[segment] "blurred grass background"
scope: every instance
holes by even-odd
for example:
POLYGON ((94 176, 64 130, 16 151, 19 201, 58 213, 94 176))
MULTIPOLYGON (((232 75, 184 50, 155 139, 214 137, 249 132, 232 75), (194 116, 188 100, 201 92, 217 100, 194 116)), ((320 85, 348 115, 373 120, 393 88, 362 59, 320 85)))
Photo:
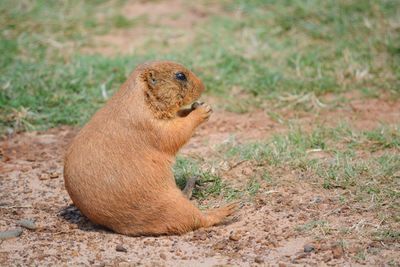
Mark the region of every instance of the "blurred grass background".
MULTIPOLYGON (((127 1, 17 1, 5 0, 0 2, 0 39, 0 131, 44 129, 64 124, 80 125, 88 120, 91 115, 120 85, 139 62, 155 59, 172 59, 189 66, 203 79, 207 87, 207 95, 224 100, 220 107, 235 112, 244 112, 273 103, 279 102, 282 96, 309 96, 319 98, 328 95, 339 97, 345 93, 357 91, 366 97, 376 97, 382 95, 398 98, 400 90, 400 5, 397 0, 343 0, 339 1, 297 0, 276 1, 272 0, 228 0, 217 2, 204 0, 199 3, 212 8, 217 5, 216 12, 201 14, 202 19, 192 27, 181 28, 150 21, 146 15, 135 17, 123 16, 127 1), (132 53, 120 51, 111 55, 89 50, 97 45, 96 37, 127 29, 145 29, 145 33, 134 37, 145 40, 144 44, 132 53), (168 40, 177 35, 193 37, 177 44, 168 40)), ((185 15, 179 11, 168 15, 171 21, 185 15)), ((185 8, 190 9, 192 2, 184 2, 185 8)))

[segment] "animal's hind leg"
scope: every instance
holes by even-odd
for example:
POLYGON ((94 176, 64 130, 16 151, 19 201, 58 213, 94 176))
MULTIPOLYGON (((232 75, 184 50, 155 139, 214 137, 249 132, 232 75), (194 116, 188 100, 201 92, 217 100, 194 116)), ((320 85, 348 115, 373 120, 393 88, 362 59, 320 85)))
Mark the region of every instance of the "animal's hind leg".
POLYGON ((142 211, 137 211, 129 216, 123 216, 129 220, 123 223, 121 228, 114 227, 113 229, 117 232, 129 235, 152 235, 175 234, 181 234, 195 230, 199 228, 212 226, 223 221, 225 217, 229 216, 236 210, 236 206, 232 205, 204 212, 202 212, 189 201, 177 187, 159 195, 151 201, 147 202, 148 206, 144 207, 142 211))
POLYGON ((232 203, 223 207, 209 210, 204 212, 202 212, 188 199, 180 192, 178 191, 174 197, 169 196, 169 199, 175 201, 170 204, 173 209, 169 209, 167 222, 168 221, 172 222, 169 228, 169 233, 176 234, 180 234, 200 228, 205 227, 209 227, 220 223, 228 216, 234 213, 237 209, 237 203, 232 203))

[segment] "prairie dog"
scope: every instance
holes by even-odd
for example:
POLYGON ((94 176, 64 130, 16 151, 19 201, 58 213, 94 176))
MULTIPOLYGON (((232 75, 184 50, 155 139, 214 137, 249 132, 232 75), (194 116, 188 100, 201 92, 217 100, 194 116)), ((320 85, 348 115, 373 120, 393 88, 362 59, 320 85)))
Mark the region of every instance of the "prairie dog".
POLYGON ((202 212, 189 201, 177 186, 171 168, 177 152, 191 137, 196 127, 208 119, 212 111, 208 104, 193 104, 191 109, 182 110, 183 107, 197 100, 204 90, 202 81, 182 65, 167 61, 157 61, 139 65, 132 73, 116 94, 101 108, 81 130, 70 145, 67 151, 64 164, 64 178, 66 188, 73 202, 83 214, 95 223, 102 225, 118 233, 135 236, 142 235, 181 234, 203 227, 208 227, 219 223, 237 209, 235 204, 208 211, 202 212))

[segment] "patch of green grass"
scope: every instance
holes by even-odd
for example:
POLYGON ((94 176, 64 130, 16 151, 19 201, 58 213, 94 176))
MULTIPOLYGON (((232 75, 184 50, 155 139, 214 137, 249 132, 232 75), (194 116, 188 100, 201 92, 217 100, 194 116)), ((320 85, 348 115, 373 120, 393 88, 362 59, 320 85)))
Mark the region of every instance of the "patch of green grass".
POLYGON ((373 194, 377 196, 381 195, 383 186, 385 190, 385 196, 389 196, 396 192, 389 187, 385 188, 385 184, 394 182, 394 176, 400 169, 400 157, 395 154, 385 154, 382 156, 363 159, 358 158, 357 155, 351 156, 341 153, 336 153, 332 162, 320 164, 316 167, 316 172, 324 181, 323 186, 328 189, 337 187, 346 188, 358 186, 360 190, 369 194, 373 194), (358 180, 362 177, 364 185, 358 180))
POLYGON ((262 182, 268 183, 272 183, 272 179, 266 172, 261 181, 258 177, 254 177, 248 180, 244 188, 238 188, 231 185, 219 175, 210 171, 207 167, 201 167, 202 164, 207 162, 203 160, 196 160, 186 157, 178 156, 174 168, 174 173, 176 182, 179 188, 183 189, 185 186, 188 179, 194 176, 198 177, 195 188, 193 191, 193 197, 199 200, 203 200, 211 198, 222 197, 228 201, 240 199, 243 200, 251 200, 262 188, 262 182))
MULTIPOLYGON (((398 35, 394 27, 387 29, 387 22, 398 14, 399 8, 394 1, 305 1, 295 0, 286 2, 274 1, 238 1, 234 4, 227 4, 228 10, 238 10, 242 13, 240 19, 221 17, 212 22, 206 36, 201 36, 202 42, 207 43, 211 39, 219 41, 212 43, 214 54, 213 61, 217 63, 207 72, 213 75, 208 78, 218 92, 222 93, 233 86, 238 86, 258 97, 272 97, 283 92, 298 94, 311 91, 318 95, 330 92, 339 92, 350 89, 365 88, 396 90, 396 67, 390 64, 384 65, 378 62, 381 57, 389 54, 391 49, 387 42, 398 35), (379 78, 383 71, 393 77, 389 80, 379 78), (215 73, 219 74, 215 79, 215 73)), ((200 50, 206 60, 211 60, 207 55, 207 51, 200 50)))
POLYGON ((355 256, 356 259, 359 260, 364 261, 366 259, 366 255, 365 251, 361 250, 360 251, 359 250, 355 256))
POLYGON ((323 131, 316 131, 310 134, 309 135, 299 129, 294 129, 286 135, 275 135, 272 139, 267 142, 258 142, 229 147, 225 148, 224 155, 229 158, 235 157, 241 160, 252 160, 260 164, 268 164, 277 166, 283 163, 289 163, 297 166, 306 156, 308 150, 315 149, 324 149, 326 145, 323 136, 323 131))
POLYGON ((49 65, 45 63, 33 63, 15 60, 11 66, 3 69, 0 78, 0 104, 2 108, 0 112, 0 127, 10 127, 19 130, 25 130, 42 129, 62 124, 80 124, 88 120, 92 113, 103 104, 105 100, 109 97, 124 80, 133 67, 140 59, 135 60, 119 58, 111 60, 94 56, 82 56, 74 59, 66 65, 62 63, 49 65))
MULTIPOLYGON (((276 171, 280 169, 294 171, 300 177, 305 177, 310 181, 318 183, 321 187, 326 189, 339 188, 351 190, 358 201, 370 202, 371 198, 378 206, 382 203, 395 203, 400 196, 398 191, 400 167, 400 160, 397 131, 397 126, 389 127, 380 127, 372 131, 356 131, 342 125, 335 128, 320 127, 310 132, 304 132, 294 128, 286 134, 279 134, 265 141, 238 145, 234 144, 221 147, 220 151, 226 160, 237 161, 250 161, 253 166, 257 166, 256 177, 263 178, 272 166, 276 171)), ((249 179, 250 185, 253 180, 249 179)))
POLYGON ((374 234, 377 241, 387 242, 391 242, 396 243, 400 242, 400 231, 398 230, 392 229, 394 230, 388 229, 390 230, 380 230, 375 232, 375 234, 374 234))
POLYGON ((124 2, 118 1, 109 2, 103 1, 82 2, 78 1, 53 2, 41 1, 1 1, 0 6, 0 52, 3 56, 0 62, 0 134, 8 128, 18 131, 25 130, 38 130, 65 124, 79 125, 87 121, 96 109, 117 89, 138 62, 146 61, 146 57, 125 57, 107 58, 100 56, 81 55, 76 52, 78 48, 87 43, 91 35, 103 33, 112 29, 131 26, 135 21, 124 18, 117 12, 124 2))
POLYGON ((222 180, 220 176, 212 173, 208 170, 200 167, 198 162, 190 158, 185 158, 178 155, 176 162, 174 166, 174 172, 176 183, 182 190, 185 186, 187 180, 191 177, 196 176, 200 179, 196 182, 197 185, 193 192, 193 197, 200 200, 203 200, 210 197, 216 197, 221 196, 229 200, 236 199, 239 192, 229 186, 222 180))
POLYGON ((253 176, 248 182, 246 186, 246 189, 250 196, 255 196, 259 191, 261 187, 261 185, 259 181, 255 178, 253 176))
POLYGON ((194 176, 199 176, 201 175, 201 171, 199 166, 198 163, 191 159, 178 156, 175 163, 174 168, 174 173, 176 182, 178 186, 182 189, 184 188, 188 179, 194 176))
POLYGON ((376 150, 394 148, 399 149, 400 147, 400 131, 399 127, 381 127, 372 131, 366 131, 364 134, 365 138, 370 142, 369 146, 370 146, 372 150, 376 150))
MULTIPOLYGON (((61 60, 70 46, 77 47, 87 39, 87 35, 97 31, 104 32, 107 27, 104 23, 101 23, 97 15, 100 13, 104 14, 104 21, 109 21, 113 14, 107 14, 99 1, 86 2, 76 1, 51 2, 39 0, 37 1, 20 1, 17 3, 13 1, 1 1, 0 6, 0 17, 1 33, 0 37, 3 42, 7 42, 13 46, 1 46, 1 54, 8 54, 17 60, 23 60, 35 64, 42 64, 52 58, 56 61, 61 60), (103 8, 103 12, 99 11, 103 8)), ((31 82, 38 82, 34 80, 31 82)))

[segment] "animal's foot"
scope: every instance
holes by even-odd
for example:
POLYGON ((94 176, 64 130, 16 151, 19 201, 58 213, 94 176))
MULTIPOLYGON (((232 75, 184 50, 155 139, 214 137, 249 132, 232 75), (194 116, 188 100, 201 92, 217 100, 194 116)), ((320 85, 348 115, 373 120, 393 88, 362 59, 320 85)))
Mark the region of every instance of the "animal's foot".
POLYGON ((208 211, 205 215, 206 215, 208 226, 214 225, 219 223, 221 222, 227 217, 233 214, 237 211, 238 207, 238 202, 234 202, 232 203, 231 203, 226 206, 208 211))
POLYGON ((201 102, 196 102, 192 104, 193 113, 196 113, 200 119, 200 123, 208 120, 212 113, 212 109, 211 106, 205 103, 201 102))

